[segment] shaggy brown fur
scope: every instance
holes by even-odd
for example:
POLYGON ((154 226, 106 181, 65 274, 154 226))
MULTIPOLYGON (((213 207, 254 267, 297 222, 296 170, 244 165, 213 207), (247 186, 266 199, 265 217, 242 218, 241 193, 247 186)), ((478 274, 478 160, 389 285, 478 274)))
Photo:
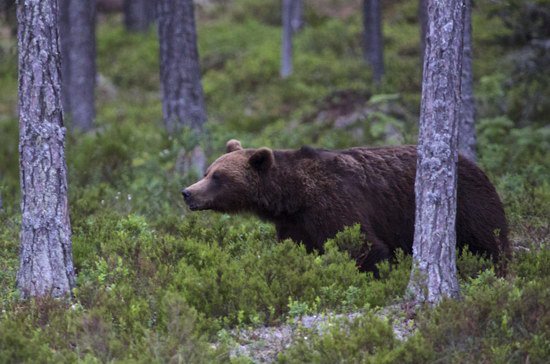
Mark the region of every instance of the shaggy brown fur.
MULTIPOLYGON (((214 162, 209 168, 203 179, 183 191, 184 198, 192 210, 208 209, 232 213, 248 211, 274 223, 279 239, 290 239, 304 244, 309 251, 316 249, 323 252, 323 243, 345 227, 359 223, 367 241, 363 250, 354 257, 362 270, 375 271, 375 264, 392 256, 396 249, 400 248, 407 253, 412 253, 415 209, 414 185, 417 156, 415 146, 371 148, 356 148, 334 151, 304 147, 298 150, 243 149, 238 141, 232 140, 227 143, 227 153, 214 162)), ((459 157, 457 203, 457 243, 460 248, 466 245, 475 253, 488 255, 497 261, 503 251, 507 255, 509 251, 506 220, 501 202, 493 186, 483 172, 474 163, 459 157)))

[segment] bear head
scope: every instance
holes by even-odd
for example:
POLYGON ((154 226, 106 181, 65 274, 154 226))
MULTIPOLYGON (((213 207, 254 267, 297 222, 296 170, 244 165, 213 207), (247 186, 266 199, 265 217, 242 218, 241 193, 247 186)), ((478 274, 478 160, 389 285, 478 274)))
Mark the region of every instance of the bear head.
POLYGON ((190 210, 212 210, 220 212, 235 212, 251 210, 258 204, 259 192, 266 173, 275 163, 274 153, 270 148, 248 149, 243 149, 239 140, 231 139, 226 144, 226 153, 220 157, 209 166, 201 180, 182 190, 183 197, 190 210))

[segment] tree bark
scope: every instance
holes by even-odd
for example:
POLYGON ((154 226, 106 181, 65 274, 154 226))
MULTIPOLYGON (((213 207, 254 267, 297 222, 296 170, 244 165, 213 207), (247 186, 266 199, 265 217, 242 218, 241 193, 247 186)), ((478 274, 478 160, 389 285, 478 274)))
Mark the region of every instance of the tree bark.
POLYGON ((462 48, 464 22, 464 0, 428 0, 428 30, 423 75, 423 81, 417 167, 415 185, 416 202, 415 229, 413 248, 413 266, 409 287, 417 302, 437 303, 444 297, 458 297, 459 289, 456 273, 456 197, 458 152, 457 143, 457 135, 460 112, 461 86, 462 48))
POLYGON ((293 47, 292 43, 293 29, 292 25, 293 5, 293 0, 282 0, 282 38, 281 61, 281 65, 280 74, 282 78, 287 78, 292 74, 293 70, 292 59, 293 47))
POLYGON ((174 133, 180 130, 185 126, 201 132, 206 119, 206 115, 197 47, 197 39, 194 15, 194 5, 192 0, 159 0, 157 4, 158 24, 160 48, 160 72, 164 121, 168 133, 174 133))
POLYGON ((61 67, 62 83, 61 92, 63 111, 66 118, 70 112, 70 63, 69 59, 70 57, 69 53, 71 48, 70 43, 71 27, 70 29, 69 11, 71 0, 58 0, 59 14, 58 22, 59 36, 59 45, 61 56, 61 67))
POLYGON ((292 32, 296 33, 302 29, 304 24, 303 15, 303 0, 292 0, 291 20, 291 24, 292 32))
POLYGON ((82 131, 87 131, 92 128, 95 117, 96 58, 95 35, 95 28, 96 0, 60 0, 60 44, 62 55, 62 94, 65 116, 71 119, 73 128, 82 131))
POLYGON ((463 50, 462 73, 462 86, 461 90, 462 96, 462 102, 458 142, 460 154, 473 161, 476 161, 476 147, 477 143, 475 123, 475 101, 473 93, 472 47, 472 25, 471 20, 472 0, 465 0, 465 12, 464 29, 463 50))
POLYGON ((70 116, 74 127, 82 131, 87 131, 92 128, 95 117, 96 56, 95 37, 95 24, 96 4, 95 0, 71 0, 69 14, 69 19, 71 31, 70 40, 69 59, 70 89, 69 87, 70 96, 69 100, 70 106, 70 116))
POLYGON ((153 0, 124 0, 124 21, 126 29, 133 32, 144 32, 148 30, 155 18, 155 6, 153 0))
POLYGON ((20 156, 21 206, 22 213, 20 257, 20 268, 17 275, 17 286, 22 297, 49 295, 57 297, 67 295, 75 283, 71 246, 71 235, 67 195, 67 171, 64 152, 65 134, 61 101, 61 84, 60 57, 58 39, 58 12, 56 0, 20 0, 18 4, 19 90, 20 134, 19 144, 20 156))
POLYGON ((363 5, 363 22, 364 26, 363 39, 363 49, 364 59, 371 65, 373 76, 375 83, 379 84, 384 73, 383 42, 382 30, 381 9, 379 0, 364 0, 363 5))

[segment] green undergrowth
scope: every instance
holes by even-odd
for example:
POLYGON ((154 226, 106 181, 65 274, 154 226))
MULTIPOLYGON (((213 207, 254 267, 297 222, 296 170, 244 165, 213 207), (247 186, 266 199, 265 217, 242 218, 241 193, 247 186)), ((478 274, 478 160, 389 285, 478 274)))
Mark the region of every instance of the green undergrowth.
POLYGON ((345 12, 346 2, 324 0, 306 8, 306 26, 295 37, 294 75, 282 81, 278 76, 280 40, 278 5, 256 0, 240 0, 198 12, 199 49, 209 122, 201 137, 186 131, 170 137, 163 130, 159 92, 158 51, 155 29, 145 34, 127 34, 117 16, 101 17, 98 28, 98 63, 97 120, 92 133, 75 134, 69 121, 66 154, 69 173, 69 198, 77 283, 72 301, 43 299, 20 302, 15 288, 19 245, 19 194, 16 54, 11 40, 3 41, 0 66, 0 274, 0 362, 229 362, 229 347, 210 345, 231 330, 281 324, 303 314, 365 312, 364 316, 351 325, 334 322, 322 337, 307 331, 278 358, 282 362, 367 362, 371 363, 480 362, 544 362, 550 355, 549 299, 550 259, 548 220, 550 213, 550 133, 543 119, 549 98, 534 97, 545 89, 546 74, 513 73, 521 60, 512 56, 538 34, 537 22, 524 27, 518 16, 529 10, 514 0, 514 6, 476 3, 474 18, 474 67, 478 120, 478 161, 495 185, 505 205, 514 253, 506 278, 495 278, 491 262, 466 252, 458 260, 462 300, 444 302, 435 309, 422 309, 413 317, 405 310, 402 317, 412 318, 417 331, 404 342, 395 338, 390 325, 401 317, 382 318, 375 313, 402 300, 408 282, 411 258, 401 253, 379 266, 380 280, 358 271, 348 255, 363 241, 358 226, 350 227, 326 243, 325 254, 310 253, 292 241, 276 242, 274 226, 247 215, 232 216, 186 210, 179 191, 197 179, 199 174, 185 170, 186 152, 201 144, 210 162, 223 152, 226 140, 238 137, 245 147, 295 148, 306 144, 328 148, 415 142, 420 98, 420 66, 415 2, 406 0, 384 3, 384 29, 386 76, 380 86, 373 86, 369 69, 361 59, 361 22, 359 11, 345 12))
POLYGON ((228 329, 280 324, 295 316, 328 312, 365 312, 365 316, 350 326, 336 323, 323 337, 306 331, 279 359, 284 362, 331 362, 336 358, 352 361, 363 359, 369 362, 417 362, 444 357, 453 362, 475 362, 496 357, 514 361, 530 357, 533 362, 542 362, 549 349, 548 333, 550 329, 548 286, 550 282, 550 250, 545 246, 515 254, 506 279, 495 277, 490 262, 470 254, 461 255, 458 262, 463 298, 458 301, 445 301, 438 308, 421 310, 414 319, 418 331, 406 341, 398 341, 392 333, 391 322, 400 317, 381 318, 372 314, 377 310, 400 301, 409 278, 410 258, 399 254, 394 262, 380 264, 380 280, 358 271, 346 251, 363 241, 358 227, 349 228, 327 243, 325 255, 308 254, 303 247, 289 241, 276 243, 272 226, 251 219, 215 214, 196 214, 153 221, 138 215, 102 212, 73 223, 73 255, 78 278, 73 301, 43 299, 20 302, 13 288, 17 261, 17 223, 4 217, 5 228, 0 241, 8 259, 3 258, 2 313, 0 321, 0 352, 2 361, 24 361, 39 357, 46 362, 71 362, 77 359, 106 361, 131 360, 154 362, 174 358, 195 362, 227 361, 229 349, 222 345, 213 350, 208 343, 217 340, 218 334, 228 329))
MULTIPOLYGON (((445 300, 435 309, 425 308, 417 312, 414 322, 415 329, 410 337, 403 340, 396 339, 391 324, 400 317, 382 317, 368 313, 351 323, 332 324, 322 335, 304 330, 291 347, 279 355, 279 363, 301 363, 305 362, 328 363, 340 362, 383 363, 421 363, 434 362, 457 363, 489 362, 494 363, 522 363, 527 361, 535 363, 546 363, 550 350, 550 315, 549 290, 550 278, 547 267, 539 266, 534 281, 525 276, 519 276, 512 280, 497 278, 491 270, 462 283, 463 295, 460 300, 445 300)), ((547 251, 538 257, 539 263, 549 264, 547 251)), ((518 265, 525 264, 524 257, 518 257, 518 265)))

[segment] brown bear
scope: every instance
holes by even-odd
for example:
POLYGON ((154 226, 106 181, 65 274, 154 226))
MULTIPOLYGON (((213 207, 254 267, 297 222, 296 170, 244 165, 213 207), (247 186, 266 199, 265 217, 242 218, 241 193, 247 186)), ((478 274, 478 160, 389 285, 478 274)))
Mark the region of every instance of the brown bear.
MULTIPOLYGON (((183 197, 191 210, 211 210, 228 213, 251 212, 275 224, 278 238, 303 243, 308 251, 315 249, 323 253, 324 242, 346 227, 359 223, 366 238, 364 248, 353 257, 361 270, 376 272, 376 264, 382 260, 391 258, 398 247, 407 253, 412 254, 415 213, 415 196, 414 189, 417 155, 415 146, 380 147, 376 148, 360 147, 336 151, 303 147, 299 150, 243 149, 239 141, 230 139, 226 146, 226 153, 220 157, 207 169, 204 178, 182 191, 183 197)), ((503 207, 494 187, 481 169, 465 158, 460 156, 458 166, 457 209, 457 244, 459 248, 467 245, 472 252, 489 256, 495 260, 509 252, 506 221, 503 207)))

